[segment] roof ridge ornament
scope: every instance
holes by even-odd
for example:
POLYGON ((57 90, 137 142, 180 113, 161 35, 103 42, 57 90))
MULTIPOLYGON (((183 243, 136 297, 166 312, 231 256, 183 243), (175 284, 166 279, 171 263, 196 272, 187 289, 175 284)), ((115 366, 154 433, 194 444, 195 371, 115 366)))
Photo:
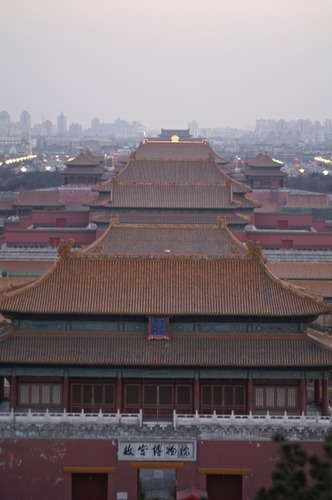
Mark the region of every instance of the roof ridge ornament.
POLYGON ((256 261, 263 260, 263 253, 262 248, 259 243, 255 244, 250 240, 249 239, 246 243, 246 245, 248 249, 248 259, 256 261))
POLYGON ((72 249, 74 242, 74 240, 72 239, 67 240, 69 241, 61 241, 58 248, 58 258, 61 259, 68 259, 72 254, 72 249))
POLYGON ((217 216, 218 227, 221 228, 226 228, 227 226, 227 218, 224 216, 217 216))
POLYGON ((117 216, 111 216, 109 220, 109 225, 113 227, 121 225, 120 224, 120 220, 119 215, 115 215, 117 216))

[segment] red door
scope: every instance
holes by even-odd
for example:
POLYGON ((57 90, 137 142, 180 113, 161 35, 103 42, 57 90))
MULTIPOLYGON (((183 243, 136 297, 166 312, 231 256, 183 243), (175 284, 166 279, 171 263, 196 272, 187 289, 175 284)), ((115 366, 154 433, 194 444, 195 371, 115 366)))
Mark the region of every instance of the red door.
POLYGON ((207 485, 206 489, 208 494, 208 500, 242 500, 242 475, 207 475, 207 485))
POLYGON ((72 474, 72 500, 107 500, 107 490, 108 474, 72 474))

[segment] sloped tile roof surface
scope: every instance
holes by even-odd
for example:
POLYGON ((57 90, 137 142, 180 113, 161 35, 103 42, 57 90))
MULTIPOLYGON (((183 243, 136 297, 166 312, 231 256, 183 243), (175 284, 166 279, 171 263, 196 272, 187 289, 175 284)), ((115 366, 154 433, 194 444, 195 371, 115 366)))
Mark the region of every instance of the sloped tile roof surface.
POLYGON ((220 221, 221 227, 216 224, 212 225, 196 224, 144 224, 119 224, 118 219, 113 219, 108 229, 98 240, 79 252, 86 254, 98 253, 102 247, 103 253, 125 255, 161 255, 167 253, 178 255, 215 255, 227 257, 233 254, 243 258, 247 258, 247 247, 238 241, 226 227, 226 221, 220 221))
POLYGON ((31 277, 0 277, 0 293, 5 292, 7 292, 16 289, 29 283, 33 281, 35 279, 31 277))
POLYGON ((323 297, 328 299, 332 299, 332 280, 286 280, 290 283, 296 286, 302 287, 310 292, 315 293, 323 297))
POLYGON ((251 189, 244 184, 229 178, 218 166, 215 161, 209 160, 182 160, 178 161, 174 160, 159 160, 130 160, 128 164, 122 169, 118 176, 120 181, 125 182, 140 182, 144 183, 148 182, 165 183, 199 183, 203 184, 218 183, 225 183, 226 180, 232 184, 233 192, 238 193, 243 193, 247 192, 251 189))
MULTIPOLYGON (((105 201, 100 200, 100 205, 103 206, 130 208, 203 208, 207 209, 228 208, 240 208, 240 202, 233 201, 230 186, 227 184, 177 184, 123 183, 115 183, 110 197, 105 199, 105 201)), ((91 206, 98 203, 98 199, 88 204, 91 206)))
POLYGON ((247 161, 246 160, 246 165, 250 167, 268 167, 277 168, 279 169, 284 165, 275 161, 268 155, 264 153, 260 152, 258 155, 251 159, 247 161))
POLYGON ((268 262, 267 265, 271 272, 280 278, 284 279, 323 280, 332 280, 332 262, 268 262))
POLYGON ((10 260, 0 259, 0 267, 6 270, 10 274, 20 273, 21 274, 41 274, 47 271, 54 263, 54 261, 48 260, 41 260, 43 259, 37 260, 10 260))
POLYGON ((287 197, 287 207, 296 207, 303 208, 301 207, 320 208, 326 208, 331 206, 330 199, 327 194, 295 194, 289 193, 287 197))
POLYGON ((81 151, 76 157, 68 161, 67 164, 68 167, 77 166, 90 166, 100 165, 102 162, 102 160, 94 155, 90 150, 84 150, 86 151, 81 151))
POLYGON ((146 258, 133 257, 93 256, 70 252, 67 244, 59 248, 60 257, 55 266, 32 284, 16 292, 5 294, 0 302, 0 313, 10 313, 104 315, 114 314, 135 315, 197 315, 282 317, 318 315, 330 311, 328 306, 271 275, 261 259, 254 260, 251 249, 247 260, 234 259, 176 257, 170 256, 146 258))
POLYGON ((330 367, 332 362, 331 341, 318 332, 313 332, 309 335, 301 334, 278 335, 264 334, 255 335, 223 334, 214 337, 189 335, 185 336, 173 336, 167 341, 159 341, 147 340, 146 335, 127 335, 117 336, 109 334, 74 334, 40 333, 32 334, 28 332, 9 334, 0 338, 0 355, 3 363, 58 365, 70 365, 158 367, 190 367, 201 368, 218 367, 223 368, 246 367, 254 368, 317 367, 330 367))
POLYGON ((21 190, 19 193, 19 199, 13 203, 16 207, 18 205, 31 206, 40 206, 42 205, 46 207, 49 206, 62 206, 58 199, 58 190, 56 189, 54 190, 21 190))
POLYGON ((215 158, 215 155, 209 144, 204 140, 187 140, 189 141, 181 140, 178 142, 172 142, 169 140, 161 140, 153 141, 146 139, 139 145, 134 154, 136 159, 202 159, 206 160, 215 158))

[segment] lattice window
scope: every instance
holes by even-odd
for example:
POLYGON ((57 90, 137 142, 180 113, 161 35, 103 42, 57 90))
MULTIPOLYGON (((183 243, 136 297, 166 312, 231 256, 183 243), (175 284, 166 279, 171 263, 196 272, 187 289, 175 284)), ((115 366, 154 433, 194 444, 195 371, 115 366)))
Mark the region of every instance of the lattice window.
POLYGON ((19 386, 19 399, 18 404, 22 406, 40 406, 45 408, 50 406, 61 405, 62 399, 62 384, 58 384, 28 383, 20 383, 19 386))
POLYGON ((60 405, 62 400, 62 386, 59 384, 52 386, 53 392, 52 397, 52 403, 55 405, 60 405))
POLYGON ((278 389, 277 387, 277 405, 278 407, 282 407, 286 406, 286 389, 284 388, 279 387, 278 389))
POLYGON ((41 400, 42 404, 50 404, 51 400, 51 386, 49 385, 45 385, 41 386, 41 400))
POLYGON ((271 407, 275 406, 275 388, 271 387, 267 387, 269 388, 266 388, 266 406, 271 407))
POLYGON ((261 387, 257 386, 255 389, 255 408, 276 409, 282 409, 287 410, 288 408, 292 409, 297 407, 297 387, 281 386, 267 386, 261 387))
POLYGON ((256 387, 255 390, 255 406, 258 407, 263 407, 264 405, 264 388, 260 387, 256 387))
POLYGON ((34 385, 36 384, 32 385, 31 386, 31 392, 30 399, 32 404, 39 404, 40 402, 40 385, 34 385))
POLYGON ((28 404, 29 402, 29 386, 26 384, 22 384, 20 385, 19 396, 19 400, 20 404, 28 404))
POLYGON ((297 399, 297 391, 296 387, 290 387, 289 389, 288 387, 287 401, 288 407, 296 407, 297 399))

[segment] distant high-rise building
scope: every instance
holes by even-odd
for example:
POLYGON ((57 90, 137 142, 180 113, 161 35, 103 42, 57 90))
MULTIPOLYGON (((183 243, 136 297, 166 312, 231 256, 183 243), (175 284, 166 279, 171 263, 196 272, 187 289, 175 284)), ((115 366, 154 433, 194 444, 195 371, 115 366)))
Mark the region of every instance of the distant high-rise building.
POLYGON ((100 131, 101 123, 99 118, 95 118, 91 120, 91 130, 94 134, 98 135, 98 134, 100 131))
POLYGON ((66 135, 67 131, 67 117, 61 112, 57 119, 57 134, 60 135, 66 135))
POLYGON ((69 135, 73 137, 78 137, 83 135, 82 125, 77 123, 71 123, 69 127, 69 135))
POLYGON ((23 133, 29 133, 31 130, 31 114, 27 111, 25 110, 21 112, 20 117, 20 123, 21 129, 23 133))
POLYGON ((324 133, 325 143, 329 144, 330 146, 332 143, 332 123, 331 119, 326 119, 324 125, 324 133))
POLYGON ((198 137, 198 125, 197 121, 194 120, 188 123, 188 127, 190 131, 190 134, 194 137, 198 137))
POLYGON ((4 110, 0 112, 0 132, 1 134, 5 134, 8 133, 10 124, 10 116, 8 112, 4 110))

